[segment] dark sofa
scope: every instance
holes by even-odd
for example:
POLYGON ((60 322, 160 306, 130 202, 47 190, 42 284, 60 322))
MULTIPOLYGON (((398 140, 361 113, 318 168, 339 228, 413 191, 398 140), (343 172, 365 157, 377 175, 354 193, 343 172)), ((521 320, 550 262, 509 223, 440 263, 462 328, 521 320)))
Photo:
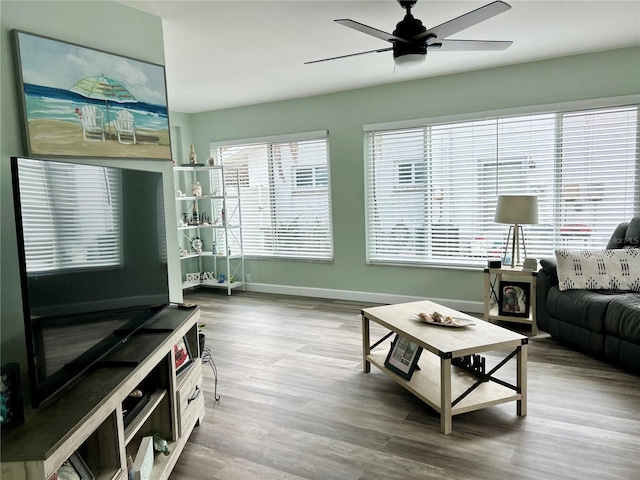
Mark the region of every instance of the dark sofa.
MULTIPOLYGON (((537 280, 536 317, 538 328, 546 332, 563 344, 604 359, 636 374, 640 374, 640 293, 602 290, 571 290, 559 291, 556 258, 545 258, 540 261, 541 266, 537 280)), ((630 221, 622 223, 616 228, 605 249, 632 248, 640 248, 640 215, 630 221)))

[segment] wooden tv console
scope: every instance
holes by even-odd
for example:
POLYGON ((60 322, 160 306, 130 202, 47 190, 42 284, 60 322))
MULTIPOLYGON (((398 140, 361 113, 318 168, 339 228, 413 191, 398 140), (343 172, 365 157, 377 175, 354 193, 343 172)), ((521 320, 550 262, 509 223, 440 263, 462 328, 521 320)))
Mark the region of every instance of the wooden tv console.
POLYGON ((112 352, 99 367, 94 369, 74 386, 48 405, 26 412, 24 424, 1 434, 1 477, 13 480, 48 480, 76 451, 90 470, 96 480, 127 480, 127 455, 135 456, 143 438, 155 431, 168 441, 170 455, 155 454, 150 480, 162 480, 168 478, 192 431, 204 418, 204 399, 197 324, 199 317, 199 308, 181 310, 176 306, 169 306, 157 314, 147 325, 112 352), (153 385, 151 397, 125 426, 122 403, 139 384, 153 385), (185 338, 193 359, 188 366, 176 374, 174 347, 181 338, 185 338))

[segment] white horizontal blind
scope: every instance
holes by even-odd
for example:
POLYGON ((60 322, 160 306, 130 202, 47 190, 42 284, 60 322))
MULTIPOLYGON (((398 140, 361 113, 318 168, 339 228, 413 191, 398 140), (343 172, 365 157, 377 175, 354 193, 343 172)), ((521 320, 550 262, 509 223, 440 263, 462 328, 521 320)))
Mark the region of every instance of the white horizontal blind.
POLYGON ((66 164, 25 159, 20 159, 19 168, 20 192, 27 273, 67 269, 90 268, 121 265, 122 260, 122 227, 120 223, 121 195, 121 179, 119 170, 106 167, 66 164))
POLYGON ((326 138, 311 138, 292 141, 277 141, 218 146, 213 153, 222 165, 238 167, 241 173, 240 190, 242 206, 242 237, 245 255, 316 260, 331 260, 333 256, 332 229, 330 202, 330 187, 328 171, 328 151, 326 138))
POLYGON ((638 191, 638 107, 627 107, 490 118, 395 130, 373 131, 367 133, 366 171, 368 260, 373 263, 401 263, 474 266, 485 265, 487 257, 502 256, 508 226, 493 222, 498 194, 533 194, 538 196, 539 224, 524 226, 528 256, 552 256, 554 247, 582 248, 587 247, 604 248, 616 224, 632 217, 640 202, 638 191))

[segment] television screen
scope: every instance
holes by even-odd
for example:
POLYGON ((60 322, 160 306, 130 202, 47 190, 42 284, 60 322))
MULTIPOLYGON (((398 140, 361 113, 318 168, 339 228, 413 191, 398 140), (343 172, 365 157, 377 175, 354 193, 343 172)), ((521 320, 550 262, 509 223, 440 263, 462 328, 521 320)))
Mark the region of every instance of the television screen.
POLYGON ((26 158, 12 158, 12 174, 27 346, 32 404, 34 408, 74 380, 130 335, 169 302, 162 173, 148 171, 26 158))

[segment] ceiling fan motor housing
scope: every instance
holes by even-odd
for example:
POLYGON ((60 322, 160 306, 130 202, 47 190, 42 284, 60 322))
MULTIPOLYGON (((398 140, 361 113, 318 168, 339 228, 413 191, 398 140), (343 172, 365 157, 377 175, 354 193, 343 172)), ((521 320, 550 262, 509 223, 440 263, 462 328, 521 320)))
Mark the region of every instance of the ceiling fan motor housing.
POLYGON ((410 54, 420 54, 425 55, 427 50, 427 45, 425 39, 413 40, 415 36, 427 31, 420 20, 414 18, 412 14, 407 13, 402 21, 397 24, 396 28, 393 32, 394 36, 405 39, 409 42, 393 41, 393 52, 394 58, 410 54))

